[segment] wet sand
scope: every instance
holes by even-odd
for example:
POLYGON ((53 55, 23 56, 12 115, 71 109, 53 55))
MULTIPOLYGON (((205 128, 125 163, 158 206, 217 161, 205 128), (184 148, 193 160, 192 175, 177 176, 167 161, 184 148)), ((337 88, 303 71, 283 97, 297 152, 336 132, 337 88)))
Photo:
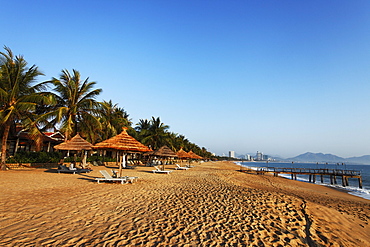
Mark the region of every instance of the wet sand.
MULTIPOLYGON (((110 168, 100 167, 93 167, 94 171, 87 174, 59 174, 54 170, 37 169, 24 171, 0 171, 0 227, 0 246, 370 246, 370 201, 347 194, 327 187, 275 177, 242 173, 235 164, 224 162, 207 162, 185 171, 175 170, 170 174, 153 174, 150 167, 140 167, 124 170, 124 175, 140 177, 139 181, 133 184, 105 183, 98 184, 93 178, 100 177, 99 170, 105 169, 110 172, 110 168)), ((166 166, 166 169, 174 170, 174 166, 166 166)))

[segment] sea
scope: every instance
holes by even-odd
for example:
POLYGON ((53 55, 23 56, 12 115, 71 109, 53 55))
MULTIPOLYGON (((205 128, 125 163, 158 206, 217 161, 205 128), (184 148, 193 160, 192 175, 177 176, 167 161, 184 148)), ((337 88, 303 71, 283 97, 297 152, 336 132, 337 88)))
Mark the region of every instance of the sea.
MULTIPOLYGON (((338 163, 299 163, 293 162, 289 163, 277 162, 272 162, 236 162, 236 164, 253 169, 257 169, 259 167, 268 167, 291 168, 300 168, 323 169, 332 169, 355 170, 361 172, 362 180, 362 189, 359 188, 357 178, 349 178, 348 180, 349 186, 343 187, 341 183, 341 178, 337 178, 337 185, 331 185, 329 176, 324 176, 324 183, 321 183, 320 179, 316 179, 316 184, 337 188, 343 189, 350 194, 370 200, 370 165, 361 165, 338 163)), ((308 175, 297 175, 297 180, 304 182, 309 182, 309 178, 308 175)), ((279 174, 279 176, 291 179, 291 175, 287 174, 279 174)))

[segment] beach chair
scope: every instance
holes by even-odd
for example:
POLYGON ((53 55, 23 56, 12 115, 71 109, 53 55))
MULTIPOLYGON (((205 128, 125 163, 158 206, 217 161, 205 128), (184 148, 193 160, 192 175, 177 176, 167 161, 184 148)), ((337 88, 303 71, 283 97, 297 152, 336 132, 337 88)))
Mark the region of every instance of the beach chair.
POLYGON ((78 168, 77 167, 77 171, 80 173, 88 173, 92 171, 92 169, 88 169, 82 168, 84 169, 78 168))
POLYGON ((134 169, 135 167, 134 166, 130 166, 131 162, 129 161, 126 162, 128 163, 121 164, 123 169, 134 169))
POLYGON ((132 183, 137 181, 138 177, 128 176, 118 177, 118 174, 116 170, 111 170, 112 172, 112 177, 115 178, 125 178, 127 181, 128 182, 132 183))
POLYGON ((172 172, 173 171, 167 170, 161 170, 156 166, 154 166, 155 170, 153 170, 153 173, 164 173, 168 174, 172 172))
POLYGON ((182 167, 178 164, 176 164, 176 168, 174 169, 179 170, 177 169, 182 170, 187 170, 190 168, 188 167, 182 167))
POLYGON ((95 181, 96 179, 99 185, 100 181, 120 181, 122 185, 123 184, 127 182, 127 179, 125 178, 114 178, 105 170, 100 170, 100 172, 103 176, 103 178, 95 178, 95 181))
POLYGON ((80 171, 76 169, 71 169, 67 167, 64 165, 59 165, 58 170, 57 169, 58 173, 71 173, 76 174, 74 173, 79 173, 80 171))

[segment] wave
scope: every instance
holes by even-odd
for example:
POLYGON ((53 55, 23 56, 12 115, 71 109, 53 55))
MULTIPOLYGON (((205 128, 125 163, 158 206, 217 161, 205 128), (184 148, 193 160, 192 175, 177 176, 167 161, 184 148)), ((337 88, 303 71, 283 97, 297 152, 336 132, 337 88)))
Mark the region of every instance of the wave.
MULTIPOLYGON (((316 184, 346 191, 348 193, 355 196, 370 200, 370 190, 366 188, 361 188, 363 189, 353 186, 348 186, 344 187, 340 185, 336 184, 325 183, 325 179, 323 184, 319 181, 316 181, 315 185, 316 184)), ((245 167, 254 170, 256 170, 260 167, 256 166, 248 166, 239 162, 233 162, 237 165, 245 167)), ((309 183, 309 179, 305 178, 307 177, 297 175, 297 181, 305 182, 309 183)), ((283 178, 291 179, 291 175, 285 174, 279 174, 280 177, 285 177, 283 178)))

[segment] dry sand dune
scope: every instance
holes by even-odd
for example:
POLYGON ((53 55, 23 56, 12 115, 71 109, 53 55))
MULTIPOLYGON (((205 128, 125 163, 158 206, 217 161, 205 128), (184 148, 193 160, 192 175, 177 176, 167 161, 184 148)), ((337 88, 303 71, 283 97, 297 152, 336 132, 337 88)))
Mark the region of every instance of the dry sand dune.
POLYGON ((370 246, 370 201, 352 196, 326 187, 267 176, 247 174, 238 171, 238 166, 224 162, 208 162, 186 171, 175 171, 170 174, 153 174, 150 167, 139 167, 135 169, 125 170, 125 175, 140 176, 139 182, 132 184, 98 184, 92 179, 99 176, 99 169, 110 169, 103 167, 94 167, 94 171, 88 174, 60 174, 40 169, 28 171, 12 171, 0 172, 1 203, 0 220, 0 246, 239 246, 370 246))

